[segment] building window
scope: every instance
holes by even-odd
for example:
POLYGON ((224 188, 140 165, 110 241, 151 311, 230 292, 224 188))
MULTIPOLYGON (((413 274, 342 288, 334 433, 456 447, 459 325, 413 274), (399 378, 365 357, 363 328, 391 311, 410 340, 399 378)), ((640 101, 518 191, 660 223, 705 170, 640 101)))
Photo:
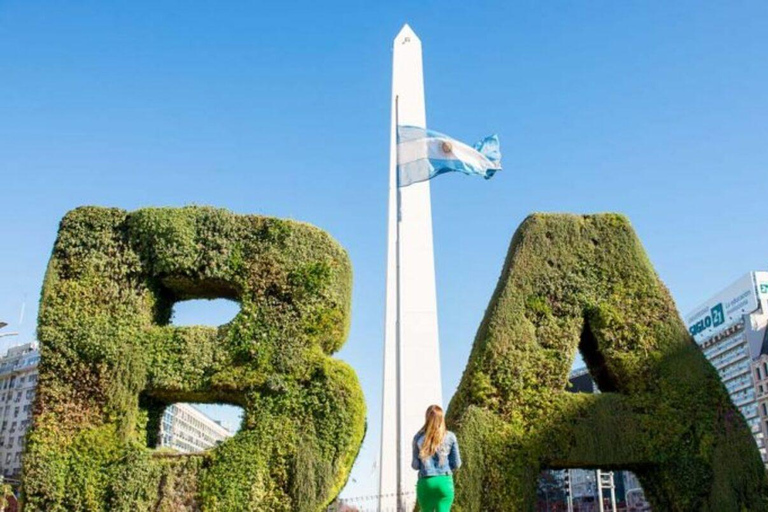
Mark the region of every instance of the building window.
POLYGON ((763 414, 764 416, 768 416, 768 407, 767 407, 765 402, 762 403, 762 408, 763 414))
POLYGON ((757 380, 762 380, 761 373, 759 365, 756 369, 756 372, 757 380))

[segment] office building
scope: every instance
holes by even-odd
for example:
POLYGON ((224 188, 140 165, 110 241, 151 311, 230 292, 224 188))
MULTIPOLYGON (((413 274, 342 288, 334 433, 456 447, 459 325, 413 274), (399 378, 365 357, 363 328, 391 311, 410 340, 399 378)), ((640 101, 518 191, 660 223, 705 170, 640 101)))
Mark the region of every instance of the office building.
POLYGON ((159 447, 168 447, 184 453, 190 453, 204 451, 217 445, 233 435, 230 431, 220 423, 210 418, 192 405, 187 403, 177 403, 169 406, 165 409, 161 425, 159 437, 159 447))
POLYGON ((768 387, 763 362, 768 362, 768 339, 765 334, 768 323, 768 272, 749 272, 723 290, 704 302, 685 317, 687 327, 706 357, 716 369, 734 404, 740 411, 749 425, 764 463, 768 463, 768 455, 765 444, 768 432, 765 422, 768 417, 768 406, 761 422, 761 403, 765 404, 768 387))
POLYGON ((752 377, 755 383, 755 391, 760 428, 761 434, 764 441, 768 440, 768 354, 762 353, 757 359, 752 360, 752 377))
POLYGON ((36 343, 28 343, 10 348, 0 360, 0 473, 6 477, 18 477, 21 471, 22 456, 25 444, 25 435, 30 424, 35 393, 38 376, 39 351, 36 343))

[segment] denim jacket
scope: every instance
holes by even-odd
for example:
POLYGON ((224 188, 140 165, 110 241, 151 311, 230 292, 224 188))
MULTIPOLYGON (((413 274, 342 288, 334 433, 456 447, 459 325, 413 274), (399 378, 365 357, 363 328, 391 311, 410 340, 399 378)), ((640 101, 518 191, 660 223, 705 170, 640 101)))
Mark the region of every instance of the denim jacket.
POLYGON ((413 452, 412 463, 412 468, 419 471, 419 478, 444 475, 451 475, 453 470, 455 470, 461 466, 461 461, 458 444, 455 434, 449 431, 446 434, 436 453, 431 457, 425 460, 419 459, 419 452, 424 440, 424 433, 420 431, 416 435, 413 440, 412 447, 413 452))

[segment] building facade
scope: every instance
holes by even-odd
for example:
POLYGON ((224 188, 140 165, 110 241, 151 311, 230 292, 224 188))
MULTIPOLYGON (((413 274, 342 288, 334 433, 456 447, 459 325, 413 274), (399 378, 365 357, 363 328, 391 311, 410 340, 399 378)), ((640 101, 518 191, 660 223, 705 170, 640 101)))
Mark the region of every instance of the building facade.
POLYGON ((768 354, 762 354, 757 359, 752 360, 752 377, 755 383, 756 398, 758 414, 760 421, 760 429, 764 443, 768 438, 768 354))
POLYGON ((628 512, 650 512, 651 508, 650 504, 647 500, 638 478, 634 473, 627 471, 622 471, 621 473, 623 480, 625 494, 626 510, 628 512))
POLYGON ((704 302, 685 317, 687 328, 706 357, 716 369, 734 404, 740 411, 749 425, 764 463, 768 466, 768 453, 766 449, 768 409, 766 404, 766 414, 761 414, 768 390, 765 373, 768 366, 763 367, 761 362, 768 362, 768 340, 766 327, 768 323, 768 272, 759 271, 746 274, 725 289, 704 302))
POLYGON ((171 448, 184 453, 190 453, 204 451, 217 445, 233 435, 231 431, 218 422, 209 417, 189 403, 178 403, 170 405, 165 409, 161 423, 158 446, 171 448))
POLYGON ((39 351, 36 343, 28 343, 8 349, 7 353, 0 359, 0 472, 5 477, 17 478, 20 473, 26 433, 31 421, 32 411, 38 376, 39 351))

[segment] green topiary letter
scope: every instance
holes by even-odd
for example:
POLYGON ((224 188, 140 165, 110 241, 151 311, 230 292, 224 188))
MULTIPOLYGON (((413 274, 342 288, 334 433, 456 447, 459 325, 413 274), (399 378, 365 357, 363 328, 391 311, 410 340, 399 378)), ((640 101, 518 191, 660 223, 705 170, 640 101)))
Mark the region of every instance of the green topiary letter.
POLYGON ((223 210, 197 207, 140 210, 135 212, 91 207, 75 209, 63 218, 43 288, 38 333, 42 346, 39 392, 24 467, 25 511, 299 511, 319 511, 342 489, 365 432, 365 404, 357 378, 351 367, 330 357, 346 340, 350 316, 351 268, 346 252, 326 233, 308 224, 262 217, 235 215, 223 210), (164 408, 174 402, 230 403, 244 408, 243 430, 218 447, 200 455, 178 455, 152 449, 164 408), (240 313, 221 328, 168 326, 174 302, 195 298, 228 298, 240 302, 240 313))
POLYGON ((692 341, 678 315, 668 292, 662 285, 626 218, 608 214, 594 216, 532 215, 520 226, 512 241, 502 275, 476 337, 470 359, 459 388, 450 405, 449 420, 458 435, 466 465, 457 475, 457 510, 464 511, 534 511, 537 478, 542 468, 596 468, 632 470, 638 475, 656 511, 766 511, 766 475, 745 420, 733 406, 716 373, 692 341), (603 394, 595 395, 566 393, 570 366, 578 348, 603 394))

